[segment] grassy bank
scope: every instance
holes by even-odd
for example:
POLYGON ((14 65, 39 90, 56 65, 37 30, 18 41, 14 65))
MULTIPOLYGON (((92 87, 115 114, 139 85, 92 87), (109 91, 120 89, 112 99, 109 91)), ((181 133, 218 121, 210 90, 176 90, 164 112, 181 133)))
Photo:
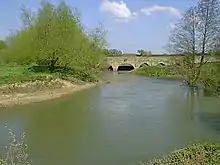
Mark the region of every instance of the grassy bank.
MULTIPOLYGON (((178 72, 178 71, 180 68, 173 66, 145 66, 143 67, 142 67, 133 71, 132 73, 135 74, 150 77, 155 77, 165 79, 185 80, 191 80, 195 78, 195 75, 192 70, 187 71, 187 70, 183 72, 184 71, 178 72)), ((219 72, 220 68, 220 64, 218 63, 207 63, 202 67, 200 76, 197 83, 203 85, 206 92, 211 93, 220 93, 220 76, 219 72)), ((194 72, 197 73, 198 69, 194 72)))
POLYGON ((81 75, 76 74, 78 73, 71 74, 71 72, 67 73, 58 72, 37 72, 33 70, 33 66, 28 66, 14 65, 6 66, 0 66, 0 107, 6 107, 19 104, 25 104, 33 102, 37 102, 46 100, 60 97, 67 94, 92 87, 96 85, 100 81, 95 76, 91 77, 87 77, 91 74, 86 75, 85 74, 86 78, 81 75))
MULTIPOLYGON (((46 0, 43 0, 39 8, 34 12, 25 7, 21 7, 21 28, 10 34, 4 41, 0 41, 0 96, 1 102, 6 99, 17 102, 26 95, 31 102, 30 98, 34 99, 33 97, 29 97, 29 94, 34 93, 37 95, 41 92, 54 93, 54 89, 61 89, 62 91, 56 91, 56 93, 66 93, 67 92, 77 88, 82 89, 82 85, 89 86, 91 83, 96 84, 99 80, 99 71, 102 67, 102 63, 105 57, 104 49, 105 47, 105 29, 101 26, 96 28, 90 29, 83 27, 78 10, 72 6, 68 6, 64 0, 55 5, 46 0)), ((41 93, 43 96, 45 93, 41 93)))
POLYGON ((77 9, 67 5, 64 1, 60 1, 56 6, 48 1, 43 0, 40 7, 34 12, 27 8, 23 7, 21 9, 21 21, 22 27, 9 35, 5 40, 0 42, 2 46, 0 48, 0 86, 10 86, 8 90, 12 89, 11 86, 19 86, 19 84, 38 82, 38 86, 36 89, 47 87, 48 88, 56 88, 61 85, 57 79, 68 81, 72 83, 93 82, 97 82, 99 79, 97 74, 102 67, 102 62, 105 56, 104 52, 105 42, 105 31, 102 26, 92 29, 88 29, 83 26, 77 9))
POLYGON ((216 165, 220 164, 220 146, 219 144, 211 143, 204 143, 202 144, 193 144, 181 149, 175 151, 168 155, 164 156, 160 157, 162 158, 157 158, 148 162, 144 162, 140 164, 143 165, 189 165, 216 165))
POLYGON ((23 88, 23 90, 18 91, 21 92, 26 92, 30 90, 34 91, 35 90, 51 89, 56 88, 62 87, 62 82, 56 80, 63 80, 76 84, 81 84, 89 82, 93 83, 99 81, 96 77, 89 74, 84 73, 84 75, 75 73, 71 74, 71 73, 54 72, 52 73, 46 71, 42 72, 37 72, 33 70, 33 66, 23 65, 3 65, 5 66, 0 66, 0 86, 1 90, 0 93, 3 93, 16 92, 16 89, 23 88), (32 84, 32 86, 24 86, 24 84, 32 84))
POLYGON ((182 79, 181 75, 177 75, 170 66, 146 66, 139 68, 133 71, 132 73, 139 75, 150 77, 164 78, 167 79, 182 79))

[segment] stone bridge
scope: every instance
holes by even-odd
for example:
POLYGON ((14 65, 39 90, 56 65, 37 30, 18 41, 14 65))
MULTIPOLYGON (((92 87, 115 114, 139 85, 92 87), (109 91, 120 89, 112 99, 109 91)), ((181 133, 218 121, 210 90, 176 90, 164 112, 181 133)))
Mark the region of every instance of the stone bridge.
MULTIPOLYGON (((144 64, 145 65, 153 66, 162 65, 170 65, 175 63, 173 62, 184 57, 183 56, 171 55, 160 55, 142 56, 137 56, 133 55, 125 56, 122 55, 121 57, 107 57, 107 63, 109 67, 110 70, 116 71, 120 70, 119 67, 124 66, 130 67, 131 68, 130 70, 139 68, 140 67, 144 64)), ((216 62, 217 60, 216 58, 208 56, 206 56, 205 61, 208 57, 208 62, 216 62)), ((201 57, 200 56, 196 56, 196 63, 198 63, 199 62, 201 57)))

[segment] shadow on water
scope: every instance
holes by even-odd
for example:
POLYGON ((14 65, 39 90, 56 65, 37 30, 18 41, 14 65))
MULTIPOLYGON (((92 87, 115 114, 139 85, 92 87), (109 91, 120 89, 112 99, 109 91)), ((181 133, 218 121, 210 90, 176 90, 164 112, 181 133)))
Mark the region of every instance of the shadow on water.
POLYGON ((210 129, 214 129, 216 131, 220 133, 220 112, 216 113, 212 113, 202 112, 198 114, 198 116, 201 122, 205 124, 204 125, 208 126, 210 129))
MULTIPOLYGON (((35 165, 36 164, 46 165, 51 164, 55 165, 66 164, 75 164, 73 153, 77 153, 79 157, 79 155, 84 153, 82 145, 87 145, 86 139, 82 140, 83 138, 87 138, 86 134, 88 129, 91 125, 90 121, 92 117, 88 111, 89 107, 93 106, 92 99, 94 95, 92 88, 91 90, 82 91, 75 94, 58 99, 46 101, 42 103, 34 103, 27 105, 22 105, 6 109, 2 109, 0 112, 4 115, 3 120, 0 120, 8 123, 9 127, 15 130, 17 137, 21 132, 25 132, 28 136, 27 137, 27 142, 29 149, 29 153, 35 165), (77 142, 81 141, 81 143, 77 142)), ((1 133, 0 143, 7 144, 7 131, 1 126, 0 131, 4 133, 3 137, 1 133)), ((97 126, 92 130, 95 131, 102 125, 97 124, 100 120, 96 120, 96 121, 97 126)), ((1 153, 5 152, 1 149, 1 153)))
POLYGON ((180 98, 178 101, 178 97, 175 95, 168 99, 170 100, 168 101, 175 102, 175 109, 179 109, 180 114, 183 113, 184 115, 189 114, 187 115, 192 121, 196 121, 205 126, 209 128, 207 129, 213 130, 219 133, 220 133, 220 103, 219 98, 216 97, 212 95, 208 95, 208 96, 204 93, 202 89, 198 89, 191 87, 184 86, 182 87, 182 91, 184 94, 184 99, 180 98), (186 109, 188 113, 182 111, 186 111, 186 109))
POLYGON ((218 105, 216 102, 220 99, 210 94, 208 95, 201 90, 191 89, 193 88, 189 89, 189 96, 190 106, 191 112, 196 111, 196 113, 192 113, 192 119, 197 118, 198 118, 198 120, 210 129, 212 129, 220 133, 220 100, 218 105), (217 104, 216 105, 212 105, 212 103, 213 101, 213 104, 217 104), (206 105, 210 105, 209 107, 206 105))

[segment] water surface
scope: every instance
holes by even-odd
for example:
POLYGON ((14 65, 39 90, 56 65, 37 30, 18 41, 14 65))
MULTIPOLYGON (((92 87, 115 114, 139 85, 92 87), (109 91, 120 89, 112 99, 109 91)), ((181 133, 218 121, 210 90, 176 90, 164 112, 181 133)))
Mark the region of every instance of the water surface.
POLYGON ((216 140, 220 139, 220 102, 218 98, 212 97, 204 97, 201 92, 193 96, 189 94, 189 90, 185 87, 178 81, 162 80, 137 76, 128 74, 108 74, 104 77, 113 82, 109 84, 105 84, 58 99, 37 103, 9 108, 0 109, 0 155, 5 153, 4 147, 7 143, 8 139, 7 132, 4 126, 5 121, 14 130, 17 136, 24 131, 28 136, 27 140, 29 148, 30 155, 34 161, 34 165, 130 165, 133 163, 137 163, 142 160, 147 160, 191 143, 206 140, 216 140))

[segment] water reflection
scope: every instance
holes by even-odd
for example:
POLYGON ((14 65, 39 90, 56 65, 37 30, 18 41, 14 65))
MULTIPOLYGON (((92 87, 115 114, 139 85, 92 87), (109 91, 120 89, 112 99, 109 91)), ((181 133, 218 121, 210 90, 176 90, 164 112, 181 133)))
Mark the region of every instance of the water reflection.
MULTIPOLYGON (((30 153, 45 161, 38 162, 43 165, 54 164, 52 165, 69 164, 75 164, 77 160, 77 156, 72 153, 77 153, 78 157, 82 158, 85 153, 84 149, 87 144, 87 138, 92 139, 92 137, 87 137, 88 131, 91 133, 90 135, 94 134, 99 127, 99 119, 96 120, 96 128, 89 130, 90 124, 93 117, 88 110, 91 105, 93 91, 86 91, 86 94, 84 91, 82 92, 65 99, 55 101, 49 101, 45 106, 40 106, 34 111, 28 119, 28 127, 26 131, 29 137, 29 141, 28 143, 32 149, 30 153)), ((93 144, 88 144, 91 146, 93 144)))
MULTIPOLYGON (((173 112, 178 110, 178 114, 179 117, 180 114, 183 118, 184 114, 185 116, 184 120, 188 119, 187 118, 191 119, 194 123, 201 125, 201 124, 205 127, 207 127, 207 129, 217 131, 217 133, 220 133, 220 103, 219 98, 213 97, 206 97, 204 94, 202 89, 200 89, 190 88, 185 86, 181 88, 174 91, 173 95, 170 96, 168 100, 169 103, 166 105, 171 105, 171 102, 176 103, 172 105, 173 112), (184 100, 183 98, 182 96, 184 96, 184 100)), ((178 115, 177 114, 173 113, 175 115, 178 115)), ((178 117, 176 116, 175 116, 176 119, 178 117)))

